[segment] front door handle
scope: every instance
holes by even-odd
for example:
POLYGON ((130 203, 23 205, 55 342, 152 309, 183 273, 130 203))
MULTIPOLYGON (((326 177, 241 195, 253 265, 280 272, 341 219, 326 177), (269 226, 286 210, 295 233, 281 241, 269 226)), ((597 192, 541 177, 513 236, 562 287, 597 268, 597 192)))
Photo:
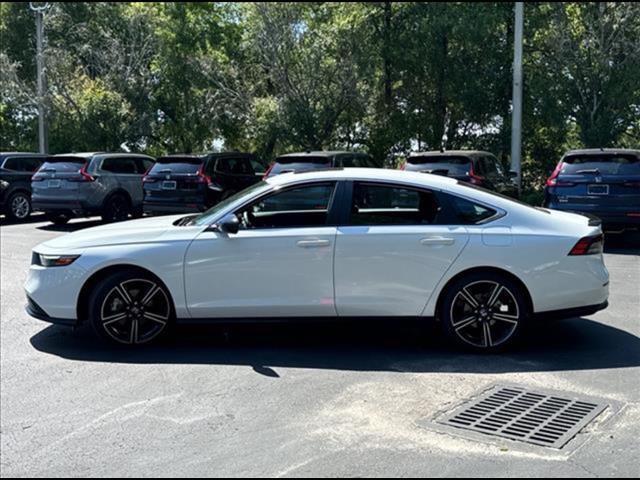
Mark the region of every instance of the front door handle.
POLYGON ((455 238, 447 237, 436 236, 434 237, 429 237, 421 239, 420 242, 423 245, 428 246, 449 245, 453 245, 455 242, 455 238))
POLYGON ((301 240, 297 242, 296 241, 296 245, 302 248, 312 248, 325 247, 330 245, 330 241, 328 240, 316 239, 312 240, 301 240))

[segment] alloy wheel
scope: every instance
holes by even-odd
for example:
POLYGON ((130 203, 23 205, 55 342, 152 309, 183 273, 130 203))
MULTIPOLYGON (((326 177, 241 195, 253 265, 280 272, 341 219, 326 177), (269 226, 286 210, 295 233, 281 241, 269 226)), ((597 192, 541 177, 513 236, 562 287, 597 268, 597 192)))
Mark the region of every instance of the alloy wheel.
POLYGON ((105 332, 116 341, 126 344, 136 344, 149 342, 165 330, 169 322, 171 311, 170 303, 167 295, 162 286, 152 280, 144 279, 132 279, 121 282, 110 290, 103 300, 100 312, 100 323, 105 332))
POLYGON ((21 194, 16 194, 13 198, 11 202, 11 212, 13 217, 17 219, 22 220, 29 216, 30 210, 30 206, 29 199, 25 195, 21 194))
POLYGON ((451 304, 450 314, 451 324, 456 335, 464 342, 478 348, 491 348, 496 347, 508 341, 517 329, 520 319, 520 310, 516 298, 511 290, 499 282, 488 280, 483 280, 470 283, 460 289, 455 295, 451 304))

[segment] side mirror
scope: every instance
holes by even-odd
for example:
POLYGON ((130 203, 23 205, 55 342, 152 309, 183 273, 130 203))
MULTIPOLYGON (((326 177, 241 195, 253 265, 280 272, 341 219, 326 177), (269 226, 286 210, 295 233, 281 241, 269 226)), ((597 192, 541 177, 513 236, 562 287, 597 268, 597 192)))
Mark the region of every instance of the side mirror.
POLYGON ((225 216, 218 222, 217 226, 219 231, 229 234, 237 234, 239 230, 240 222, 238 218, 235 214, 231 213, 225 216))

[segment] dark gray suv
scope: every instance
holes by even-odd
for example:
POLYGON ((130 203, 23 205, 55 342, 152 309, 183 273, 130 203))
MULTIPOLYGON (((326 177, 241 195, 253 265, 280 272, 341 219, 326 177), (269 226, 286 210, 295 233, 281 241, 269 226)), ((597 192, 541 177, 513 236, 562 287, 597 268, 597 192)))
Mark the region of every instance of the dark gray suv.
POLYGON ((58 224, 66 223, 71 217, 82 216, 101 215, 104 221, 110 222, 128 219, 129 215, 138 216, 142 215, 142 203, 143 199, 142 178, 145 173, 154 163, 154 159, 146 155, 122 153, 76 153, 50 156, 32 178, 32 202, 34 210, 45 212, 51 222, 58 224))

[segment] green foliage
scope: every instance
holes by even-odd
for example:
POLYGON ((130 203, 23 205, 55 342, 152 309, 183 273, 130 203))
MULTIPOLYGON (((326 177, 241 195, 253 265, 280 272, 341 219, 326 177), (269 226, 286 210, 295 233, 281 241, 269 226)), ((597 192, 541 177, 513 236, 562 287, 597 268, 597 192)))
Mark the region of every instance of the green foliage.
MULTIPOLYGON (((50 144, 51 152, 128 149, 158 154, 227 148, 253 150, 266 162, 282 152, 312 148, 351 148, 365 150, 390 164, 413 149, 437 149, 445 139, 447 148, 487 148, 507 162, 510 147, 511 73, 513 42, 513 4, 500 2, 468 3, 377 2, 373 3, 96 3, 54 3, 45 18, 50 144)), ((640 5, 631 2, 525 4, 523 155, 524 188, 536 202, 543 182, 565 149, 583 146, 639 146, 640 135, 640 5)), ((0 149, 36 149, 35 16, 24 3, 0 3, 0 149)))

